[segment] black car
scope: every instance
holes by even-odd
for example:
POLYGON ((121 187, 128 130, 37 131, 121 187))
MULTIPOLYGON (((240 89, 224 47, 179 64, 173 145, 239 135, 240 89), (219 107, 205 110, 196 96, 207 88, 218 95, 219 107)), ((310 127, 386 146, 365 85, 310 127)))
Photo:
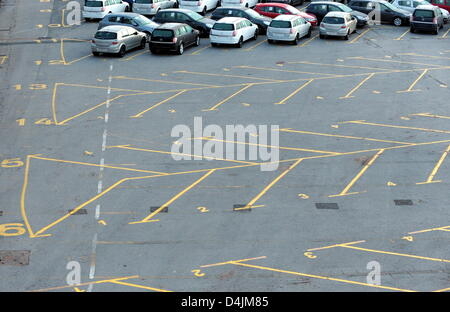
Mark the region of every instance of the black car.
POLYGON ((123 2, 127 2, 129 4, 129 8, 131 12, 132 11, 133 5, 133 3, 136 1, 134 0, 123 0, 123 2))
POLYGON ((240 7, 220 7, 213 11, 212 14, 211 19, 218 20, 224 17, 242 17, 247 19, 258 26, 260 34, 265 34, 268 26, 272 19, 268 17, 263 16, 254 10, 250 8, 240 7))
POLYGON ((167 23, 183 23, 187 24, 193 28, 199 30, 201 35, 206 37, 209 36, 210 30, 215 22, 216 21, 206 18, 199 14, 190 10, 184 9, 164 9, 166 10, 161 10, 154 16, 153 21, 160 24, 167 23))
POLYGON ((264 3, 283 3, 288 4, 292 6, 303 5, 303 4, 305 0, 262 0, 259 2, 264 3))
POLYGON ((199 31, 194 29, 190 26, 186 24, 178 23, 166 23, 156 28, 153 32, 150 39, 149 46, 151 53, 157 53, 160 51, 170 51, 175 52, 180 55, 183 54, 185 48, 191 46, 199 46, 200 42, 199 35, 199 31))
POLYGON ((411 14, 408 12, 398 8, 386 1, 359 0, 354 0, 348 4, 352 9, 360 11, 368 14, 373 12, 375 18, 377 18, 376 10, 379 10, 379 18, 381 23, 385 23, 394 24, 395 26, 408 25, 411 14))
POLYGON ((369 18, 368 18, 367 14, 361 12, 353 9, 344 4, 336 2, 326 1, 320 1, 316 2, 312 2, 306 9, 305 12, 307 13, 314 14, 317 18, 319 24, 326 14, 333 11, 350 13, 351 15, 357 19, 357 26, 360 27, 365 26, 368 22, 369 18))

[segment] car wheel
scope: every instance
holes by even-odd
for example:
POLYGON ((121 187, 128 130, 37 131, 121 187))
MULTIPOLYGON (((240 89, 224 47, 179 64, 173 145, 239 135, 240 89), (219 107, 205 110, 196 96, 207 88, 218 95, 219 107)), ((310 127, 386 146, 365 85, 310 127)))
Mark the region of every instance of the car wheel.
POLYGON ((203 9, 201 14, 204 16, 206 15, 207 9, 205 5, 204 9, 203 9))
POLYGON ((200 44, 200 38, 201 37, 197 36, 194 44, 195 46, 199 46, 200 44))
POLYGON ((253 40, 257 40, 258 34, 258 29, 256 29, 253 37, 253 40))
POLYGON ((311 27, 310 27, 306 36, 308 38, 312 37, 311 36, 311 27))
POLYGON ((147 41, 146 37, 145 39, 144 37, 141 41, 141 43, 139 47, 139 49, 145 49, 147 41))
POLYGON ((177 50, 178 55, 182 55, 184 52, 184 46, 182 42, 181 42, 178 48, 178 52, 177 50))
POLYGON ((394 25, 397 26, 401 26, 403 23, 401 18, 399 17, 395 17, 393 21, 394 25))
POLYGON ((415 32, 415 29, 412 27, 410 27, 410 32, 413 33, 415 32))
POLYGON ((91 53, 95 56, 99 56, 101 54, 98 52, 93 52, 91 53))
POLYGON ((297 34, 295 38, 292 43, 294 44, 292 45, 298 45, 299 39, 299 34, 297 34))
POLYGON ((118 56, 122 58, 126 53, 126 47, 124 46, 122 46, 119 51, 118 56))
POLYGON ((150 48, 150 52, 153 54, 157 54, 158 52, 158 50, 153 48, 150 48))
POLYGON ((325 39, 325 36, 321 34, 319 36, 320 39, 325 39))
POLYGON ((269 39, 267 40, 269 44, 273 44, 275 42, 271 39, 269 39))
POLYGON ((344 40, 349 40, 349 33, 348 31, 344 38, 344 40))
POLYGON ((145 32, 146 36, 147 43, 148 42, 150 42, 151 38, 151 34, 149 32, 145 32))
POLYGON ((239 48, 241 48, 243 43, 243 39, 241 36, 237 44, 238 49, 239 48))

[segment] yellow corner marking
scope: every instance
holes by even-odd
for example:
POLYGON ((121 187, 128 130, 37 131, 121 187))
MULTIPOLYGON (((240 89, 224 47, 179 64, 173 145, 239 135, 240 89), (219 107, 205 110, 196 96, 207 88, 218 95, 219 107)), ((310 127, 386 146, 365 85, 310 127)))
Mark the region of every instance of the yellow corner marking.
POLYGON ((253 84, 249 84, 244 87, 240 89, 236 92, 232 94, 223 100, 211 107, 212 108, 206 109, 210 111, 215 110, 220 106, 232 98, 244 91, 252 86, 253 86, 253 84))
POLYGON ((314 79, 310 79, 302 85, 286 97, 280 101, 274 104, 285 104, 285 102, 302 90, 304 88, 314 81, 314 79))
POLYGON ((415 183, 418 184, 424 184, 441 182, 440 180, 436 180, 436 181, 433 180, 439 169, 450 151, 450 144, 443 153, 430 174, 425 182, 415 183))
POLYGON ((428 69, 425 69, 414 82, 410 85, 408 89, 400 91, 396 91, 399 93, 411 92, 416 91, 421 91, 418 89, 413 89, 415 85, 419 82, 428 71, 428 69))
POLYGON ((156 288, 137 284, 124 282, 117 280, 112 280, 114 281, 110 281, 110 283, 127 286, 131 287, 138 288, 155 291, 158 292, 172 292, 172 291, 156 288))
MULTIPOLYGON (((81 283, 77 285, 78 287, 83 286, 92 285, 90 284, 95 284, 110 283, 124 280, 131 279, 139 278, 139 275, 135 275, 131 276, 128 276, 119 278, 102 280, 89 282, 83 283, 81 283)), ((64 286, 60 286, 48 288, 33 290, 29 292, 43 292, 47 291, 63 289, 67 288, 71 288, 74 287, 70 285, 66 285, 64 286)))
POLYGON ((248 51, 247 52, 252 50, 262 44, 268 41, 266 40, 268 39, 265 39, 261 41, 260 42, 255 44, 252 46, 248 48, 244 49, 244 51, 248 51))
POLYGON ((135 115, 129 117, 134 118, 138 118, 142 117, 145 113, 161 105, 186 92, 186 90, 183 90, 179 92, 162 101, 159 102, 139 113, 135 115))
POLYGON ((255 260, 263 259, 268 258, 265 256, 259 256, 261 257, 256 257, 243 259, 237 260, 233 260, 222 262, 211 264, 199 266, 202 268, 217 266, 220 266, 233 263, 238 263, 250 261, 255 260))
POLYGON ((403 34, 398 37, 399 38, 393 39, 399 41, 400 40, 404 40, 402 38, 411 31, 409 30, 410 29, 406 30, 403 34))
MULTIPOLYGON (((403 126, 386 124, 376 123, 367 122, 363 120, 359 121, 352 121, 342 122, 342 124, 348 123, 366 125, 384 127, 394 128, 403 129, 417 130, 419 131, 430 132, 443 133, 450 134, 450 131, 446 130, 429 129, 425 128, 403 126)), ((417 143, 420 144, 422 143, 417 143)))
POLYGON ((351 44, 356 42, 363 36, 372 29, 370 28, 367 29, 360 34, 355 38, 349 42, 347 43, 351 44))
POLYGON ((352 94, 357 90, 366 82, 376 74, 372 73, 365 78, 359 83, 351 90, 344 96, 342 97, 339 98, 341 99, 345 99, 353 97, 352 94))
POLYGON ((361 240, 359 241, 355 241, 346 243, 342 243, 338 244, 330 245, 322 247, 308 249, 307 251, 315 251, 327 249, 338 247, 349 245, 358 244, 365 242, 365 240, 361 240))

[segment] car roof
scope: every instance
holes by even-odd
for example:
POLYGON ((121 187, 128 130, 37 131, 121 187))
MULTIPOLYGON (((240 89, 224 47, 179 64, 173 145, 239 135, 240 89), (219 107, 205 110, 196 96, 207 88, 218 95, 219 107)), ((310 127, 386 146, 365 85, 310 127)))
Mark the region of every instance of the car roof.
POLYGON ((223 17, 225 18, 221 18, 218 22, 223 23, 234 24, 243 20, 247 20, 245 18, 239 17, 223 17))
POLYGON ((105 16, 105 17, 110 16, 124 16, 134 18, 139 16, 141 15, 137 13, 127 12, 119 12, 117 13, 110 13, 105 16))
POLYGON ((193 13, 193 11, 188 9, 172 8, 168 9, 159 10, 159 12, 176 12, 189 13, 193 13))
MULTIPOLYGON (((314 1, 310 3, 313 4, 328 4, 343 5, 343 3, 332 1, 314 1)), ((366 0, 368 1, 370 0, 366 0)))
POLYGON ((119 32, 121 30, 125 29, 129 29, 136 30, 133 28, 128 26, 116 25, 112 25, 104 27, 97 31, 119 32))
POLYGON ((232 9, 245 11, 249 10, 253 10, 250 8, 245 7, 227 6, 222 6, 217 8, 218 10, 225 9, 223 10, 228 9, 232 9))
POLYGON ((419 5, 415 8, 417 9, 426 10, 434 10, 438 7, 431 5, 419 5))
POLYGON ((183 23, 166 23, 162 24, 155 29, 168 29, 166 30, 172 29, 176 29, 182 26, 183 26, 187 25, 183 23))
POLYGON ((273 6, 284 7, 288 7, 289 5, 285 3, 258 3, 257 6, 273 6))
POLYGON ((296 19, 300 17, 301 16, 295 15, 281 14, 279 15, 272 20, 276 20, 289 21, 296 19))
POLYGON ((324 16, 329 17, 344 17, 350 15, 350 13, 346 12, 341 12, 333 11, 328 13, 324 16))

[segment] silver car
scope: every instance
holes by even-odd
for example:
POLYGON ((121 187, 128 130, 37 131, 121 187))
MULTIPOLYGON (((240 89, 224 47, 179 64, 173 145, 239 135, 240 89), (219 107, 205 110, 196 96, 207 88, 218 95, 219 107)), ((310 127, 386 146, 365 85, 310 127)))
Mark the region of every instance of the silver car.
POLYGON ((118 55, 119 57, 123 57, 127 51, 136 48, 144 49, 147 41, 147 37, 145 33, 137 31, 136 29, 126 26, 108 26, 97 31, 91 42, 92 54, 97 57, 101 53, 110 53, 118 55))
POLYGON ((321 39, 323 39, 327 36, 335 36, 342 37, 346 40, 348 40, 351 34, 356 31, 357 22, 356 18, 352 17, 350 13, 333 11, 328 13, 327 13, 320 24, 319 33, 321 39))

